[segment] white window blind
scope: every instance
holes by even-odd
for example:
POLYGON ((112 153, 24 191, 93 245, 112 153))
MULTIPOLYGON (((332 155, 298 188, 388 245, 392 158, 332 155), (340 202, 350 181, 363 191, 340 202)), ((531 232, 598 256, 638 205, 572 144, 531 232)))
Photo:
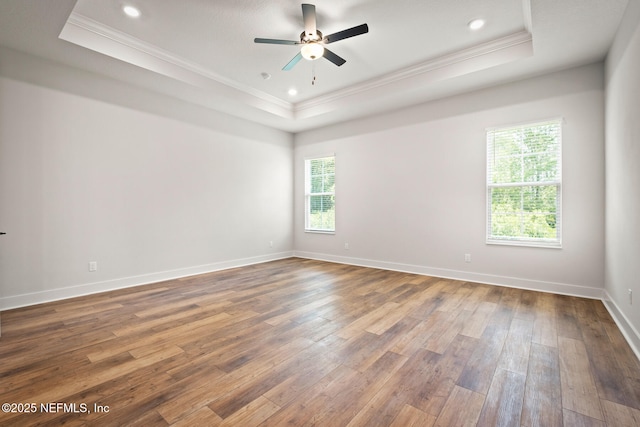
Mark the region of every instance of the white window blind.
POLYGON ((487 243, 493 243, 561 247, 561 119, 532 124, 487 130, 487 243))
POLYGON ((335 232, 335 156, 326 156, 326 157, 306 159, 305 162, 305 230, 319 232, 335 232))

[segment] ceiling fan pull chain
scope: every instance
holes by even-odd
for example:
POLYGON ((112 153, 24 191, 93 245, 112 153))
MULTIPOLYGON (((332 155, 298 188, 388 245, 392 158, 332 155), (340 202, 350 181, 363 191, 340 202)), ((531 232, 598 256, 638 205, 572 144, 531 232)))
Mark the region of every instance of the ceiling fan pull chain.
POLYGON ((316 78, 315 71, 315 63, 313 63, 312 66, 312 85, 315 85, 316 78))

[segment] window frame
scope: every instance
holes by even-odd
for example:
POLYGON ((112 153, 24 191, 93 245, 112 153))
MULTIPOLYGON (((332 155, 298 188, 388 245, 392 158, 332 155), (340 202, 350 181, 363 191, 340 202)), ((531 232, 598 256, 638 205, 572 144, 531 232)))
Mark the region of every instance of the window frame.
POLYGON ((304 229, 307 233, 330 234, 335 234, 336 228, 335 208, 336 196, 335 188, 336 166, 336 157, 335 153, 329 153, 329 154, 307 157, 304 158, 304 192, 305 198, 304 229), (329 159, 327 158, 333 158, 334 164, 334 186, 332 192, 327 192, 311 193, 311 161, 316 160, 329 159), (334 214, 333 228, 331 229, 312 228, 310 223, 311 209, 311 198, 314 196, 333 196, 334 214))
MULTIPOLYGON (((562 230, 563 226, 562 215, 562 162, 563 140, 563 118, 556 117, 548 119, 502 126, 489 128, 486 129, 486 194, 486 244, 495 245, 504 245, 547 248, 562 249, 562 230), (526 129, 541 126, 554 123, 558 126, 557 145, 557 179, 544 181, 497 183, 492 183, 492 167, 491 156, 494 152, 495 140, 491 140, 490 135, 503 131, 508 131, 514 129, 526 129), (526 237, 521 233, 519 237, 496 236, 492 235, 492 189, 499 188, 518 187, 522 189, 536 186, 541 187, 556 186, 556 214, 556 238, 552 239, 526 237)), ((518 214, 523 215, 525 212, 522 207, 518 214)))

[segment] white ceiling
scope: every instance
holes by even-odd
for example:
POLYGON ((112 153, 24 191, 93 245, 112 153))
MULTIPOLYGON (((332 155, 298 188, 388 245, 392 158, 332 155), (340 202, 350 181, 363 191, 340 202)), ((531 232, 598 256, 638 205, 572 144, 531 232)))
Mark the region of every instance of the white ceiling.
POLYGON ((331 50, 348 61, 340 68, 323 58, 312 62, 301 60, 292 71, 280 70, 298 51, 298 46, 254 44, 254 37, 296 40, 304 28, 300 2, 288 0, 30 0, 0 0, 0 45, 128 82, 212 109, 242 117, 283 130, 297 132, 423 102, 445 96, 604 59, 629 0, 317 0, 317 28, 326 35, 364 23, 369 25, 369 33, 330 44, 331 50), (143 14, 135 20, 122 13, 124 4, 136 5, 143 14), (472 32, 466 24, 474 18, 486 19, 485 28, 472 32), (294 97, 287 93, 292 87, 299 91, 294 97), (262 73, 272 76, 264 80, 262 73))

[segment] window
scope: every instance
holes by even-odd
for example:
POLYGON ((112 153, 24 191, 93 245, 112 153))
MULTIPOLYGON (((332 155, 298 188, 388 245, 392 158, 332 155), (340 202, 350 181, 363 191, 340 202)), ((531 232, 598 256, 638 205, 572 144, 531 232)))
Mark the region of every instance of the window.
POLYGON ((321 232, 335 232, 335 156, 326 156, 328 157, 305 159, 305 229, 308 231, 321 232))
POLYGON ((555 120, 508 128, 491 129, 487 131, 487 243, 512 244, 561 247, 561 120, 555 120))

